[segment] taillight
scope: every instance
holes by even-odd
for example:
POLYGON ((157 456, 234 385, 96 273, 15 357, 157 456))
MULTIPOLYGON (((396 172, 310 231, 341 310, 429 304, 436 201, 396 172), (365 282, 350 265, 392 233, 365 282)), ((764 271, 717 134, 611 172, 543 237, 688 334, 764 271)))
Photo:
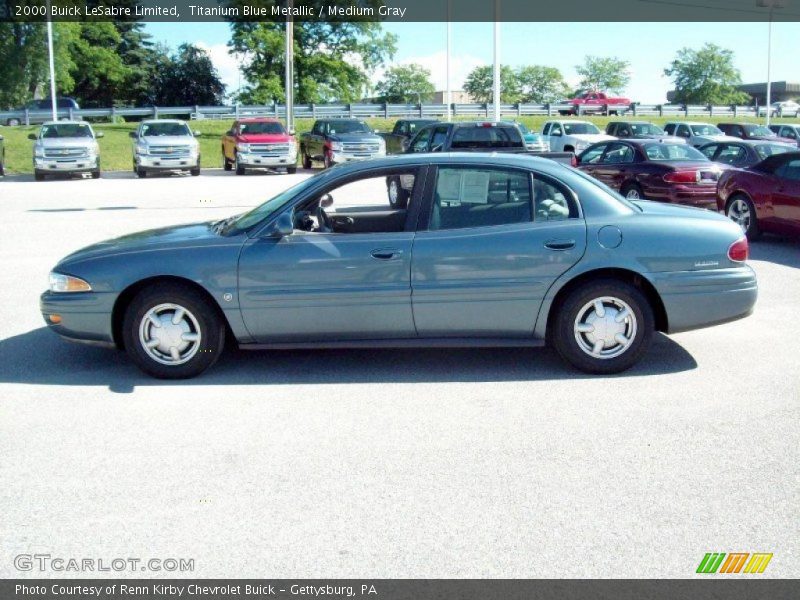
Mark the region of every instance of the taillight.
POLYGON ((663 176, 663 181, 670 183, 696 183, 700 181, 700 172, 697 170, 682 170, 678 171, 675 171, 668 173, 663 176))
POLYGON ((749 245, 746 237, 742 237, 731 245, 728 250, 728 256, 731 261, 738 262, 746 262, 749 256, 749 245))

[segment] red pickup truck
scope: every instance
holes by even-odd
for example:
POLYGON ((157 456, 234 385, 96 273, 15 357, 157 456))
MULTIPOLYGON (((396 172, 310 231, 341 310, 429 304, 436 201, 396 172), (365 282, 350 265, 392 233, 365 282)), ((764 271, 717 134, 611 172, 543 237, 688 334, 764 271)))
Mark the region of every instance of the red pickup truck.
POLYGON ((603 112, 605 106, 609 105, 609 114, 619 115, 630 107, 631 103, 631 99, 620 97, 612 97, 602 92, 586 92, 574 98, 564 101, 564 104, 569 104, 570 108, 559 111, 561 115, 571 115, 597 113, 603 112))
POLYGON ((243 175, 247 169, 267 169, 284 168, 289 175, 297 171, 297 150, 296 141, 291 132, 287 132, 279 120, 267 118, 249 118, 236 121, 230 130, 226 132, 222 138, 223 167, 227 172, 235 167, 236 175, 243 175))

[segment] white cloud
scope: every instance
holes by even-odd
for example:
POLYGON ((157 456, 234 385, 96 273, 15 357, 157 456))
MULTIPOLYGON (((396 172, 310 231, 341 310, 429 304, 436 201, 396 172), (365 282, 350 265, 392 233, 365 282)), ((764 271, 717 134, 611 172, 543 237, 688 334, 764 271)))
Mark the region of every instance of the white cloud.
MULTIPOLYGON (((429 55, 409 57, 400 61, 395 62, 390 66, 403 65, 416 63, 431 71, 431 80, 437 91, 446 89, 447 70, 446 61, 446 51, 440 51, 429 55)), ((483 65, 485 61, 468 54, 457 54, 451 53, 450 68, 451 89, 456 90, 462 89, 466 77, 475 67, 483 65)), ((375 70, 372 79, 374 85, 382 79, 385 69, 375 70)))
MULTIPOLYGON (((194 44, 205 51, 210 57, 222 81, 226 86, 226 91, 229 95, 234 93, 238 90, 240 83, 239 69, 240 65, 240 58, 244 61, 244 57, 239 57, 230 53, 227 44, 214 44, 210 45, 202 41, 196 41, 194 44)), ((241 85, 245 84, 244 78, 241 78, 241 85)))

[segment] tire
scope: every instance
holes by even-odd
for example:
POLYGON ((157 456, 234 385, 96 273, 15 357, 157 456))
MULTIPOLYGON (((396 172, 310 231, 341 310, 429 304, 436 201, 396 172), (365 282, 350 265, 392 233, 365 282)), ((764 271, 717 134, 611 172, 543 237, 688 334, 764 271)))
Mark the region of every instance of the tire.
POLYGON ((305 150, 301 148, 302 156, 302 165, 304 169, 311 169, 312 167, 312 161, 309 155, 307 154, 306 154, 305 150))
POLYGON ((405 209, 407 206, 409 196, 409 192, 402 188, 401 182, 399 177, 390 177, 387 182, 387 194, 390 206, 395 209, 405 209))
POLYGON ((146 178, 148 173, 145 169, 141 168, 137 168, 136 171, 137 176, 142 179, 146 178))
POLYGON ((621 195, 625 196, 628 200, 643 200, 645 199, 643 191, 640 185, 636 183, 626 183, 621 187, 620 191, 621 195))
POLYGON ((582 284, 570 293, 558 309, 551 331, 552 343, 562 358, 579 370, 594 374, 610 374, 622 372, 637 363, 646 352, 651 342, 655 327, 652 307, 642 292, 628 283, 614 279, 599 279, 582 284), (596 330, 579 329, 579 325, 590 327, 601 318, 603 338, 595 337, 596 330), (619 324, 613 317, 626 311, 628 315, 619 324), (596 307, 600 301, 605 319, 600 314, 596 307), (628 341, 624 344, 616 340, 619 334, 628 341))
POLYGON ((35 181, 43 181, 45 180, 45 176, 41 171, 35 170, 34 175, 35 181))
POLYGON ((2 157, 0 157, 0 177, 4 176, 5 174, 4 160, 4 156, 2 157))
POLYGON ((199 176, 201 173, 201 169, 198 165, 198 167, 191 169, 190 172, 191 176, 199 176))
POLYGON ((169 283, 146 288, 137 294, 126 309, 123 325, 123 339, 125 348, 132 361, 145 373, 160 379, 182 379, 197 376, 214 364, 222 353, 225 340, 225 327, 216 309, 204 295, 189 287, 178 284, 169 283), (162 325, 156 326, 148 316, 151 312, 162 325), (170 327, 161 338, 156 331, 165 327, 170 327), (148 350, 145 344, 148 340, 158 344, 148 350), (177 324, 171 323, 176 314, 182 314, 177 324), (194 340, 184 340, 190 333, 194 340))
POLYGON ((297 167, 295 166, 291 166, 293 167, 287 167, 287 174, 296 174, 297 171, 297 167))
POLYGON ((225 155, 224 151, 224 147, 222 150, 222 154, 223 166, 224 171, 231 171, 232 169, 232 165, 225 155))
POLYGON ((741 193, 733 195, 728 201, 725 210, 725 215, 739 225, 748 239, 753 240, 758 239, 761 235, 761 231, 758 222, 756 210, 753 202, 747 195, 741 193))
POLYGON ((91 177, 94 179, 99 179, 101 176, 101 171, 98 169, 91 172, 91 177))
POLYGON ((244 166, 240 165, 238 159, 238 155, 239 154, 235 155, 235 171, 236 175, 245 175, 246 171, 244 166))

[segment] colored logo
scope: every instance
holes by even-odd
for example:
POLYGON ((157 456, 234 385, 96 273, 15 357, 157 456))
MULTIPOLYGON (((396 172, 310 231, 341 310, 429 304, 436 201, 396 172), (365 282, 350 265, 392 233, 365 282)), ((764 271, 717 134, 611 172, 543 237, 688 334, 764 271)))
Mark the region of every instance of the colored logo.
POLYGON ((742 572, 748 574, 759 574, 764 572, 773 556, 773 553, 706 553, 696 570, 697 573, 706 574, 714 574, 718 573, 729 574, 737 574, 742 572))

